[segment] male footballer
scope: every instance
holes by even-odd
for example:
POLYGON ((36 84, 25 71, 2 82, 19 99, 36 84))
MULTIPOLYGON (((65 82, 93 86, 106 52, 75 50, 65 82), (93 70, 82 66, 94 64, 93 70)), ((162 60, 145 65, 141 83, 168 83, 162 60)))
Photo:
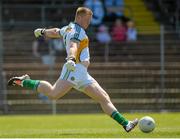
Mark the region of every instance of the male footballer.
POLYGON ((46 29, 44 28, 39 28, 34 31, 35 37, 40 37, 42 36, 50 38, 63 38, 66 49, 67 57, 60 76, 54 85, 51 85, 49 82, 41 80, 32 80, 28 74, 18 77, 13 77, 8 81, 8 85, 13 86, 19 86, 37 91, 42 93, 52 99, 58 99, 65 95, 70 89, 74 88, 84 93, 93 99, 100 104, 103 110, 106 114, 110 116, 121 125, 122 125, 126 132, 131 131, 138 123, 138 119, 131 121, 127 120, 126 118, 121 115, 112 103, 109 96, 106 92, 97 82, 94 78, 90 76, 87 70, 90 63, 89 44, 88 36, 86 34, 85 29, 87 29, 90 23, 93 14, 91 10, 85 7, 79 7, 76 11, 76 13, 74 22, 70 22, 69 25, 62 27, 61 29, 57 28, 46 29))

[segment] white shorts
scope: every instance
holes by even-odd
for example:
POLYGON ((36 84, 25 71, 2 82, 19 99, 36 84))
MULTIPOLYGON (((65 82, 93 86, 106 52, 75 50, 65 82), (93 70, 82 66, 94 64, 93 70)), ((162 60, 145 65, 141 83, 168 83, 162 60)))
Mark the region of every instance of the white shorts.
POLYGON ((73 88, 74 88, 80 91, 84 91, 84 88, 88 85, 93 83, 97 81, 92 77, 89 74, 86 67, 83 65, 79 63, 77 64, 76 65, 75 71, 69 71, 66 67, 64 63, 63 68, 61 73, 60 78, 60 79, 69 81, 70 82, 73 84, 73 88))

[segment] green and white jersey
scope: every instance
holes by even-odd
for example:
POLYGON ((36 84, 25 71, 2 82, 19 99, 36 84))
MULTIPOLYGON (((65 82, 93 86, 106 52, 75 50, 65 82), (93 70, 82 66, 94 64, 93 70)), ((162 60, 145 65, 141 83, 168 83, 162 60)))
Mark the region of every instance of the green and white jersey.
POLYGON ((79 44, 78 50, 76 58, 76 63, 78 63, 84 61, 88 61, 90 60, 89 47, 88 48, 89 44, 89 41, 88 36, 87 36, 85 31, 79 24, 71 22, 70 24, 61 28, 59 32, 61 36, 63 36, 64 43, 66 48, 67 56, 69 53, 70 40, 71 41, 78 42, 79 44))

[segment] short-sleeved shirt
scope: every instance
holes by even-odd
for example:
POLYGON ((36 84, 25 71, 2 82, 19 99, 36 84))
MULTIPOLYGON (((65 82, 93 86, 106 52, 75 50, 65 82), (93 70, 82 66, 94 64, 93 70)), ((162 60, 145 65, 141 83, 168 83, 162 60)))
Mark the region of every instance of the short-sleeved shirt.
POLYGON ((89 44, 89 41, 88 36, 87 36, 85 31, 79 24, 72 22, 70 24, 61 28, 59 33, 60 33, 61 36, 63 36, 63 40, 66 48, 67 56, 69 53, 70 40, 71 41, 78 42, 79 44, 78 51, 76 57, 76 63, 78 63, 84 61, 88 61, 90 60, 89 47, 88 48, 89 44))

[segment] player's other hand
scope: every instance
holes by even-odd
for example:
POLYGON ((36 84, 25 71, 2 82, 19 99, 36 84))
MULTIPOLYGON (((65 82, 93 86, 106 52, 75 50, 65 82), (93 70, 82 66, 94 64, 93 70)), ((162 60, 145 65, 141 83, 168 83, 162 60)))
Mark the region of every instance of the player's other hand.
POLYGON ((73 71, 75 70, 76 65, 74 61, 70 59, 69 58, 65 64, 65 66, 66 66, 68 70, 73 71))
POLYGON ((35 30, 34 29, 34 34, 36 38, 43 36, 45 29, 46 28, 39 28, 35 30))

